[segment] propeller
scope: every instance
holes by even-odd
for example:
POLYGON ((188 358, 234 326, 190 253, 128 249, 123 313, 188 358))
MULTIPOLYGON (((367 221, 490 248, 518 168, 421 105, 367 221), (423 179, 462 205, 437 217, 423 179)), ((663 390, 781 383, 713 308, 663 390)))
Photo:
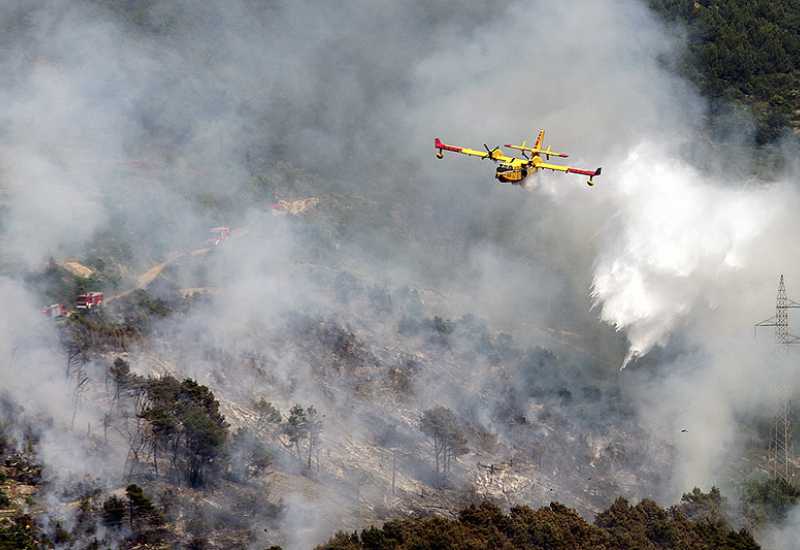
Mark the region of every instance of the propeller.
MULTIPOLYGON (((519 151, 526 160, 530 160, 530 157, 524 149, 519 151)), ((527 141, 525 140, 523 140, 521 144, 522 149, 523 148, 527 146, 527 141)))
POLYGON ((487 144, 483 143, 484 147, 488 153, 489 156, 483 158, 490 158, 494 161, 494 152, 496 152, 499 148, 499 146, 495 146, 494 148, 490 149, 487 144))

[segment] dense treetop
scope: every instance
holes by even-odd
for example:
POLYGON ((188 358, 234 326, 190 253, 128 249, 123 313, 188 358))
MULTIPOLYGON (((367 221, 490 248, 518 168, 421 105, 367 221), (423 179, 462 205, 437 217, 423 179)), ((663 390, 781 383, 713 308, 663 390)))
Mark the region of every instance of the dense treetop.
POLYGON ((796 0, 650 0, 651 6, 668 20, 685 24, 688 30, 689 46, 680 68, 699 88, 701 92, 712 100, 712 115, 717 115, 727 107, 729 101, 751 108, 756 117, 756 141, 761 144, 777 139, 790 123, 796 127, 800 124, 800 33, 800 3, 796 0))
POLYGON ((339 533, 317 550, 451 549, 478 548, 545 550, 648 550, 667 549, 698 550, 702 549, 753 550, 760 548, 748 532, 734 530, 720 517, 704 517, 692 520, 688 518, 681 505, 665 510, 649 499, 633 506, 621 497, 597 517, 594 525, 587 522, 574 511, 556 502, 536 510, 526 506, 514 507, 506 514, 493 504, 486 502, 464 509, 455 520, 435 517, 395 520, 387 522, 380 529, 373 527, 359 533, 339 533))

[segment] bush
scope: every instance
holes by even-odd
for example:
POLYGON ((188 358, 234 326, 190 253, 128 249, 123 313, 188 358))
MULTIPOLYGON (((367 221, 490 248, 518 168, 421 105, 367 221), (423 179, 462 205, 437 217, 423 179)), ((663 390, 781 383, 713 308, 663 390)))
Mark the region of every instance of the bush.
POLYGON ((107 527, 116 529, 121 527, 124 520, 127 508, 126 503, 119 497, 113 495, 105 500, 102 505, 101 522, 107 527))
POLYGON ((272 455, 260 438, 247 429, 240 428, 234 435, 229 446, 229 476, 236 481, 245 481, 258 477, 265 472, 272 462, 272 455))
POLYGON ((129 511, 131 524, 135 527, 143 522, 148 525, 153 526, 157 526, 163 524, 163 519, 161 515, 155 508, 150 499, 144 495, 142 488, 134 484, 130 484, 126 489, 126 493, 129 503, 129 511))
POLYGON ((29 550, 36 550, 42 547, 37 540, 36 535, 37 531, 36 526, 32 518, 26 515, 22 515, 14 518, 11 522, 0 525, 0 549, 29 550))

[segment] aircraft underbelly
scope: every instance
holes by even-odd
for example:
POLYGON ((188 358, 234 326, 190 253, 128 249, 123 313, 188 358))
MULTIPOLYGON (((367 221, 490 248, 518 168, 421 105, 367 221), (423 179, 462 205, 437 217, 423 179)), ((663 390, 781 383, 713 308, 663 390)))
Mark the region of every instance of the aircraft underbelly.
POLYGON ((496 177, 500 182, 509 183, 518 183, 522 181, 527 175, 527 171, 519 170, 505 170, 507 171, 497 172, 496 177))

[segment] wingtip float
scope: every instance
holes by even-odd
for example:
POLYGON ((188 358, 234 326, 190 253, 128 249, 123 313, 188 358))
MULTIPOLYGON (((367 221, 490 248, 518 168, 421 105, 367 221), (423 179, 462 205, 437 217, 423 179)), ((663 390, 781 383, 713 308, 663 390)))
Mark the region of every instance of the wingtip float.
POLYGON ((519 151, 523 158, 508 156, 499 151, 499 146, 491 149, 484 143, 484 151, 446 144, 437 137, 434 141, 434 147, 436 151, 436 157, 440 159, 444 157, 444 151, 459 153, 484 159, 488 158, 498 164, 495 177, 499 182, 522 186, 525 179, 540 170, 549 170, 588 176, 587 185, 594 186, 593 177, 601 175, 602 169, 590 170, 548 163, 551 157, 568 158, 569 154, 553 151, 549 146, 545 148, 543 144, 545 131, 540 129, 533 147, 528 146, 524 140, 520 145, 504 144, 505 148, 519 151))

